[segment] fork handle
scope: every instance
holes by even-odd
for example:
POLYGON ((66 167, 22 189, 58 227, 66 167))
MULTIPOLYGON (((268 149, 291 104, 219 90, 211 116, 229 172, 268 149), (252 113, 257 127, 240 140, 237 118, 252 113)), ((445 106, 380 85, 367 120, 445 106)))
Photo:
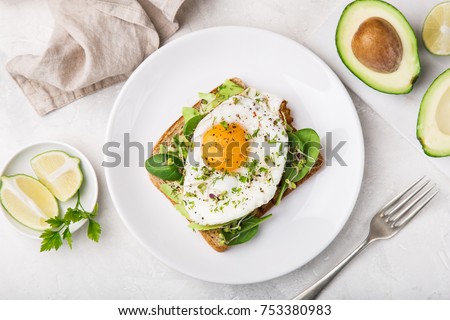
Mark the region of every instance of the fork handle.
POLYGON ((316 298, 320 293, 334 278, 353 258, 369 245, 372 241, 367 237, 359 246, 330 271, 324 276, 319 280, 307 289, 295 297, 293 300, 312 300, 316 298))

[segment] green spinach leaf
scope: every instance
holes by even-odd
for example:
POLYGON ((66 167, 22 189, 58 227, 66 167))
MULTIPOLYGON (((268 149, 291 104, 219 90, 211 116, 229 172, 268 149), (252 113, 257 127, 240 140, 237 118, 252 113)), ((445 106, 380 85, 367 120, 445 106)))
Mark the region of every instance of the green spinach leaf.
POLYGON ((250 240, 258 233, 259 229, 259 225, 258 225, 248 230, 244 231, 232 236, 231 238, 227 239, 227 235, 226 237, 224 232, 223 234, 226 240, 225 241, 226 245, 233 246, 231 245, 236 245, 244 243, 250 240))
POLYGON ((309 172, 315 164, 320 153, 320 139, 317 133, 312 129, 303 129, 293 133, 302 141, 302 151, 305 160, 303 165, 300 171, 294 178, 293 182, 295 183, 299 181, 305 177, 309 172))
POLYGON ((183 134, 189 139, 194 132, 199 122, 203 119, 204 115, 198 115, 191 117, 185 124, 183 130, 183 134))
POLYGON ((225 245, 235 245, 245 243, 251 239, 255 236, 259 229, 259 225, 263 222, 271 217, 273 215, 268 215, 261 218, 258 218, 254 216, 250 216, 235 224, 222 228, 221 233, 224 239, 225 245))
POLYGON ((280 192, 277 199, 277 204, 279 204, 285 192, 289 188, 295 188, 297 182, 301 181, 310 171, 315 164, 320 153, 320 138, 316 132, 313 129, 308 128, 288 133, 289 141, 289 150, 287 158, 285 170, 282 177, 282 182, 280 192))
POLYGON ((176 181, 182 179, 183 175, 182 176, 181 170, 183 167, 183 162, 177 157, 171 154, 156 154, 148 159, 145 164, 146 170, 151 174, 163 180, 170 181, 176 181))

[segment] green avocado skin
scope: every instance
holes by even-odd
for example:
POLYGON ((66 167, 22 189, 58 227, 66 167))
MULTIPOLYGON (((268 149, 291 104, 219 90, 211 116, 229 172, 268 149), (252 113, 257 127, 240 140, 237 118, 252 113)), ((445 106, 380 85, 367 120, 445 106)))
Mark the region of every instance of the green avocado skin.
POLYGON ((440 86, 445 84, 442 83, 448 80, 449 86, 450 88, 450 69, 447 69, 435 79, 427 90, 422 100, 418 117, 417 124, 416 136, 422 146, 424 153, 429 156, 437 158, 450 156, 450 144, 439 149, 428 146, 426 142, 426 117, 429 116, 435 118, 435 114, 428 114, 433 111, 433 107, 430 102, 431 98, 434 97, 436 89, 440 86))
POLYGON ((410 93, 421 72, 421 63, 418 51, 418 42, 413 29, 405 17, 396 7, 382 0, 355 0, 346 6, 342 13, 336 29, 335 40, 338 55, 346 67, 360 80, 370 87, 380 92, 388 94, 399 95, 410 93), (340 49, 342 46, 341 32, 342 28, 345 28, 346 17, 354 8, 363 3, 368 3, 372 4, 378 8, 382 8, 387 11, 391 11, 397 13, 399 17, 402 21, 405 29, 408 29, 406 34, 412 34, 408 38, 414 49, 415 61, 416 65, 414 68, 414 72, 408 74, 407 85, 400 89, 392 88, 382 88, 367 78, 365 72, 356 70, 352 61, 352 57, 347 57, 340 49))

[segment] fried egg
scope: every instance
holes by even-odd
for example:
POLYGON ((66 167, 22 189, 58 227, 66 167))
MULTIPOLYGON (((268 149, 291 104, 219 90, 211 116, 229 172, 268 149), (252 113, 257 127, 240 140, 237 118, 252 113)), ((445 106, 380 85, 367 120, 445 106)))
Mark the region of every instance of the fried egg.
POLYGON ((183 183, 183 202, 190 219, 194 222, 201 225, 213 225, 224 224, 243 217, 249 214, 257 208, 269 202, 274 196, 282 176, 286 162, 288 138, 284 122, 279 113, 281 104, 283 100, 273 95, 259 92, 254 89, 250 88, 240 95, 234 96, 220 104, 201 120, 195 130, 192 138, 193 146, 189 154, 185 167, 185 175, 183 183))

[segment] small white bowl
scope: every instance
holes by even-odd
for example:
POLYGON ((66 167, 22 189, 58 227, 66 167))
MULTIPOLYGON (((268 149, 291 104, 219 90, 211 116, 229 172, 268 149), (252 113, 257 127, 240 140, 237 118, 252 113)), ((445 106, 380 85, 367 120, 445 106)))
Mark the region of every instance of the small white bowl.
MULTIPOLYGON (((81 167, 84 177, 80 192, 81 203, 86 210, 91 211, 97 202, 98 194, 98 181, 94 170, 88 159, 77 149, 65 143, 54 141, 45 141, 34 143, 27 146, 18 151, 6 164, 4 168, 0 173, 0 176, 9 176, 17 174, 25 174, 36 177, 30 165, 30 161, 33 157, 46 151, 59 150, 63 151, 72 156, 78 157, 81 161, 81 167)), ((3 206, 0 205, 4 216, 16 230, 23 234, 32 238, 39 239, 42 231, 32 229, 20 223, 4 210, 3 206)), ((77 197, 76 195, 69 200, 63 203, 58 200, 61 218, 65 213, 67 208, 76 206, 77 197)), ((70 231, 74 232, 86 223, 86 219, 70 225, 70 231)))

